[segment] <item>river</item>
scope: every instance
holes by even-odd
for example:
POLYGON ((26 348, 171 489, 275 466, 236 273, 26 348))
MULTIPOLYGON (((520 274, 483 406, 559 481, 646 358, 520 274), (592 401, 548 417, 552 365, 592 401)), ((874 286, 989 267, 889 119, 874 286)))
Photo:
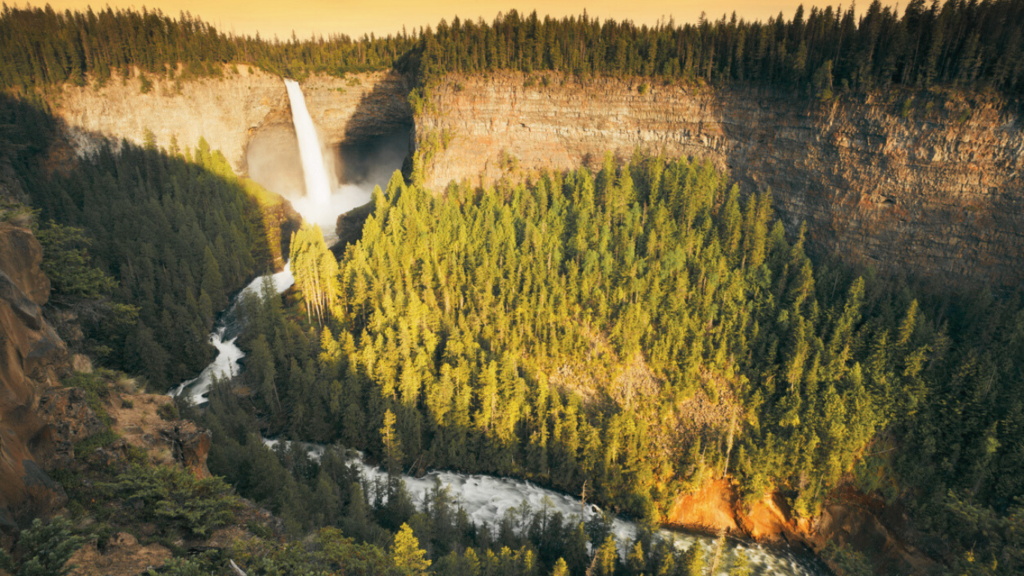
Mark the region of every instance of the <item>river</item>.
MULTIPOLYGON (((402 479, 419 509, 437 480, 449 489, 475 524, 495 527, 507 511, 526 502, 535 512, 546 506, 567 516, 579 516, 583 505, 578 498, 543 488, 527 481, 476 474, 464 474, 447 471, 433 470, 421 477, 403 475, 402 479)), ((245 354, 234 344, 241 329, 236 312, 238 303, 246 293, 260 293, 264 276, 252 282, 236 296, 229 307, 220 317, 209 340, 218 349, 218 357, 197 377, 182 383, 168 393, 173 396, 185 394, 197 405, 207 403, 206 395, 214 378, 237 376, 241 370, 240 361, 245 354)), ((738 549, 746 552, 755 575, 820 576, 828 573, 815 558, 784 547, 762 545, 729 539, 727 543, 722 566, 714 576, 726 576, 732 551, 738 549)), ((713 536, 679 531, 660 530, 660 536, 673 540, 676 546, 684 549, 697 543, 705 548, 709 559, 715 543, 713 536)), ((384 471, 366 462, 358 452, 351 451, 350 463, 359 469, 368 485, 386 476, 384 471)), ((614 517, 612 529, 620 545, 620 553, 633 539, 636 526, 626 518, 614 517)), ((295 282, 287 266, 284 271, 270 276, 276 291, 281 294, 295 282)), ((317 444, 302 443, 313 459, 319 458, 325 448, 317 444)), ((601 511, 597 506, 588 503, 586 514, 588 519, 601 511)), ((275 439, 264 439, 264 443, 271 448, 280 441, 275 439)))

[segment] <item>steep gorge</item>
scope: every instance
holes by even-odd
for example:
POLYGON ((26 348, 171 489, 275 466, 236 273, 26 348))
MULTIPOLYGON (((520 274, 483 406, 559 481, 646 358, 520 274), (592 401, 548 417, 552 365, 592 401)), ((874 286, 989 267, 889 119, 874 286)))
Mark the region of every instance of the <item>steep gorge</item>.
MULTIPOLYGON (((425 171, 428 184, 439 191, 452 180, 493 183, 504 177, 523 180, 541 169, 565 169, 585 163, 596 167, 607 150, 626 158, 638 149, 705 160, 728 172, 745 192, 771 189, 776 211, 792 235, 806 223, 809 248, 820 256, 837 254, 849 262, 960 285, 986 283, 999 290, 1012 289, 1024 279, 1018 259, 1024 251, 1024 140, 1019 113, 997 97, 948 93, 847 95, 823 103, 795 97, 790 92, 659 83, 644 79, 588 78, 500 73, 472 76, 449 75, 431 90, 430 101, 415 118, 406 100, 411 81, 391 71, 335 77, 316 76, 302 82, 309 109, 327 148, 370 141, 414 125, 419 147, 427 151, 425 171)), ((286 93, 279 77, 241 65, 237 75, 227 69, 223 78, 186 81, 155 80, 152 92, 140 95, 138 80, 112 81, 103 89, 64 87, 54 103, 79 154, 95 146, 92 133, 142 143, 150 131, 157 145, 193 145, 201 137, 223 152, 237 172, 262 179, 257 166, 250 166, 248 156, 253 150, 272 149, 286 155, 295 145, 286 93)))
POLYGON ((1024 140, 1020 114, 994 96, 936 94, 926 97, 899 92, 842 97, 823 103, 772 90, 652 83, 650 79, 589 78, 498 73, 487 76, 449 76, 431 90, 431 98, 416 123, 420 142, 435 140, 426 168, 428 182, 435 188, 466 179, 491 183, 503 177, 520 179, 539 169, 563 169, 586 163, 597 167, 606 150, 627 158, 636 149, 709 161, 728 172, 744 191, 771 189, 776 211, 792 235, 806 222, 809 247, 820 256, 837 254, 848 261, 948 282, 982 281, 1006 290, 1019 285, 1024 276, 1019 260, 1024 251, 1024 140))
MULTIPOLYGON (((439 191, 451 180, 493 181, 526 179, 541 169, 563 169, 586 163, 597 167, 606 149, 626 158, 636 149, 707 160, 730 173, 745 191, 772 189, 776 210, 792 235, 806 222, 810 247, 820 255, 836 254, 855 263, 962 285, 987 282, 999 289, 1014 289, 1024 277, 1019 261, 1024 249, 1024 183, 1021 178, 1024 148, 1019 116, 995 98, 934 95, 847 96, 825 103, 790 98, 789 94, 761 90, 669 85, 643 86, 645 80, 533 78, 518 74, 495 74, 488 77, 451 76, 432 89, 432 98, 415 123, 420 145, 444 141, 428 152, 425 172, 430 186, 439 191)), ((139 95, 137 86, 106 88, 110 93, 65 92, 59 111, 71 127, 142 142, 149 128, 159 145, 166 146, 174 135, 182 145, 205 136, 213 148, 222 149, 240 174, 250 171, 246 154, 254 142, 286 143, 291 118, 281 79, 260 72, 185 84, 181 95, 158 93, 139 95), (106 111, 94 118, 93 108, 106 111)), ((315 78, 304 83, 311 111, 328 145, 373 138, 409 121, 405 79, 384 73, 354 77, 357 81, 315 78)), ((893 538, 900 531, 857 506, 829 508, 816 526, 799 526, 783 511, 764 522, 774 526, 766 538, 814 536, 823 544, 822 534, 866 532, 865 539, 880 538, 893 557, 912 564, 921 558, 893 538)), ((739 523, 743 533, 759 531, 727 498, 719 508, 725 525, 739 523)), ((681 502, 676 508, 679 523, 705 523, 681 502)))

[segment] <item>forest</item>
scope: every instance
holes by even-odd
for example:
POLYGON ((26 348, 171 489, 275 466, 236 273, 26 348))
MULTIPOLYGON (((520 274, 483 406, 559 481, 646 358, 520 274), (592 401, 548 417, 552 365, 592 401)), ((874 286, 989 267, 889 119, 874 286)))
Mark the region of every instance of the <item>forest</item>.
MULTIPOLYGON (((587 480, 588 499, 650 524, 663 518, 674 496, 726 477, 748 505, 777 490, 798 515, 811 517, 844 485, 908 506, 918 528, 917 545, 961 573, 1014 574, 1020 569, 1021 478, 1024 305, 1019 294, 950 293, 828 261, 810 262, 799 231, 789 238, 772 214, 770 194, 743 195, 722 173, 699 161, 637 155, 627 160, 606 158, 601 169, 544 174, 533 182, 480 189, 455 185, 440 197, 396 173, 386 190, 377 190, 362 239, 336 260, 316 227, 302 227, 289 242, 297 291, 286 298, 249 296, 240 306, 247 325, 238 342, 247 355, 245 372, 233 383, 216 386, 207 410, 182 409, 215 433, 209 467, 245 495, 281 516, 295 537, 328 525, 382 550, 406 522, 423 544, 432 536, 402 497, 375 499, 374 493, 400 493, 400 486, 358 488, 373 521, 353 529, 352 471, 290 451, 269 452, 258 438, 269 435, 361 449, 393 471, 438 468, 521 477, 577 495, 587 480)), ((38 230, 55 291, 50 317, 79 314, 83 347, 104 364, 145 376, 155 391, 195 374, 212 356, 204 340, 227 296, 270 265, 269 249, 257 203, 219 155, 201 143, 196 149, 104 148, 64 172, 52 160, 53 118, 30 101, 4 101, 4 157, 39 213, 38 230)), ((479 530, 455 544, 423 546, 437 571, 449 552, 500 555, 503 545, 479 530)), ((541 542, 571 542, 573 529, 563 517, 563 538, 500 540, 539 555, 541 542)), ((573 574, 593 558, 572 559, 564 546, 537 565, 547 571, 562 557, 573 574)), ((606 538, 595 528, 586 532, 597 549, 606 538)))
POLYGON ((156 10, 115 10, 109 7, 99 11, 57 13, 48 5, 44 8, 10 8, 5 3, 0 20, 0 52, 6 56, 0 64, 0 87, 26 89, 64 84, 102 86, 115 75, 122 79, 147 74, 185 81, 195 78, 222 76, 225 63, 249 63, 275 74, 303 78, 311 72, 341 76, 346 73, 387 68, 413 45, 414 37, 405 34, 380 38, 366 37, 356 40, 343 35, 300 41, 296 38, 267 40, 222 33, 196 16, 183 12, 177 20, 156 10))
POLYGON ((151 143, 139 148, 126 142, 102 144, 94 155, 69 164, 63 155, 74 153, 56 144, 57 121, 36 102, 5 97, 0 99, 0 124, 4 125, 0 161, 12 169, 22 190, 38 213, 38 235, 47 257, 43 268, 54 283, 50 306, 55 323, 66 319, 82 331, 71 345, 109 366, 147 377, 153 390, 166 391, 170 386, 196 375, 216 354, 207 340, 217 314, 227 305, 229 295, 272 266, 271 234, 260 210, 258 184, 236 177, 225 158, 201 140, 196 148, 157 150, 151 143))
POLYGON ((490 22, 454 19, 410 33, 355 39, 340 35, 327 38, 271 40, 223 33, 187 12, 176 19, 158 11, 112 10, 58 13, 50 8, 5 8, 0 16, 0 51, 8 56, 0 65, 0 87, 24 89, 64 84, 103 86, 115 73, 121 78, 150 74, 180 80, 223 75, 224 64, 247 63, 272 73, 302 78, 311 73, 341 76, 348 72, 393 68, 412 75, 422 89, 444 73, 484 73, 500 70, 531 72, 548 70, 577 75, 646 76, 665 81, 705 82, 775 88, 827 101, 842 92, 880 90, 896 87, 911 89, 949 88, 998 91, 1017 98, 1024 88, 1024 0, 952 0, 940 1, 911 0, 902 11, 874 0, 861 14, 854 7, 799 8, 789 20, 782 14, 764 21, 746 21, 734 13, 680 25, 671 20, 652 26, 606 20, 586 15, 558 19, 509 11, 490 22))
MULTIPOLYGON (((717 478, 731 479, 748 506, 777 489, 800 517, 813 517, 842 485, 910 504, 921 527, 920 545, 965 573, 1013 574, 1019 569, 1021 408, 1024 308, 1019 295, 949 296, 832 262, 813 265, 803 250, 802 233, 790 242, 772 215, 769 195, 742 196, 707 164, 641 155, 621 164, 608 157, 601 172, 550 173, 527 185, 482 189, 454 186, 440 198, 396 175, 386 191, 379 190, 362 238, 336 264, 316 228, 297 231, 291 254, 301 298, 288 309, 271 296, 242 305, 248 324, 239 343, 248 354, 242 401, 223 391, 201 421, 218 432, 210 467, 297 525, 319 526, 321 497, 295 497, 261 472, 266 465, 256 433, 360 448, 395 470, 440 468, 526 478, 571 493, 587 492, 611 510, 657 523, 675 496, 717 478)), ((308 491, 324 489, 310 479, 308 491)))
MULTIPOLYGON (((906 508, 913 520, 912 543, 956 574, 1019 574, 1024 560, 1024 300, 1020 293, 958 292, 806 255, 803 230, 784 230, 772 213, 772 196, 739 189, 707 163, 639 154, 606 159, 600 169, 545 173, 528 182, 483 188, 455 185, 439 196, 397 173, 385 190, 377 189, 362 239, 335 258, 316 227, 300 228, 288 242, 297 290, 281 299, 269 291, 243 299, 245 372, 214 387, 208 408, 180 407, 214 433, 209 468, 233 487, 212 483, 218 498, 234 490, 281 517, 293 541, 231 552, 256 575, 341 570, 356 573, 696 574, 709 566, 696 550, 672 552, 641 532, 621 559, 601 518, 583 526, 540 510, 526 510, 492 532, 467 523, 450 495, 439 489, 426 509, 415 510, 398 482, 365 486, 345 463, 345 448, 358 448, 393 472, 441 468, 516 477, 589 498, 648 527, 665 518, 674 497, 719 478, 728 481, 747 507, 777 491, 798 517, 811 518, 848 486, 906 508), (319 463, 290 448, 268 451, 261 435, 335 445, 319 463)), ((214 355, 206 337, 231 294, 272 266, 274 236, 260 211, 258 185, 234 175, 221 154, 202 141, 160 148, 112 142, 73 163, 39 94, 64 83, 95 86, 139 74, 180 79, 217 76, 235 62, 294 77, 393 68, 415 77, 414 103, 443 73, 545 72, 774 88, 825 101, 842 92, 893 88, 993 90, 1015 99, 1024 87, 1024 0, 913 2, 900 12, 875 2, 859 17, 850 9, 815 8, 755 23, 733 17, 651 27, 584 17, 557 19, 508 12, 490 23, 458 20, 390 37, 268 40, 223 34, 187 13, 177 19, 146 10, 73 13, 4 7, 0 22, 0 85, 23 96, 0 98, 0 177, 12 174, 31 205, 54 295, 46 313, 60 329, 82 330, 70 344, 108 367, 143 376, 155 392, 194 376, 214 355)), ((214 574, 212 557, 183 558, 162 574, 214 574)), ((134 491, 138 478, 125 478, 111 490, 134 491)), ((83 499, 105 496, 78 485, 83 499)), ((742 575, 742 557, 729 568, 742 575)))
POLYGON ((716 20, 702 19, 699 23, 676 25, 671 20, 652 27, 587 17, 540 20, 535 12, 524 18, 513 10, 490 23, 454 20, 423 32, 414 50, 398 66, 415 74, 423 86, 444 73, 480 73, 510 69, 527 73, 549 70, 578 75, 649 76, 663 80, 747 85, 788 90, 827 101, 842 90, 866 91, 896 87, 923 89, 940 86, 982 90, 993 89, 1017 97, 1024 88, 1024 67, 1019 56, 1024 52, 1024 2, 1016 0, 926 2, 911 0, 902 13, 875 0, 858 18, 853 3, 847 8, 798 8, 790 21, 781 14, 764 22, 738 19, 736 13, 716 20))

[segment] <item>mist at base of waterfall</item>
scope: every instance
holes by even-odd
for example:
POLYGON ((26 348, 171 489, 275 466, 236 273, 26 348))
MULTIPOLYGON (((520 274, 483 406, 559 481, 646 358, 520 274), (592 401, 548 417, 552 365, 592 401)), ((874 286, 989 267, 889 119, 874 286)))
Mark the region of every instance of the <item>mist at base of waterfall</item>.
POLYGON ((315 201, 312 195, 307 194, 302 163, 294 130, 285 125, 277 125, 260 132, 248 146, 246 155, 248 176, 265 188, 286 198, 307 222, 319 224, 328 242, 334 242, 337 217, 371 201, 373 188, 379 185, 383 191, 395 172, 401 169, 409 151, 410 128, 405 128, 367 140, 322 148, 322 153, 332 192, 324 203, 315 201))
POLYGON ((408 151, 408 131, 400 131, 385 135, 368 142, 355 145, 340 145, 335 151, 327 165, 336 167, 338 184, 327 202, 316 202, 310 195, 293 196, 289 198, 293 206, 307 222, 319 224, 328 243, 332 243, 336 236, 336 224, 338 216, 366 204, 372 200, 372 193, 375 185, 386 191, 388 183, 396 171, 400 171, 408 151))
POLYGON ((329 245, 336 237, 336 224, 338 216, 369 202, 372 197, 372 188, 368 191, 358 185, 346 184, 340 187, 328 198, 327 202, 319 202, 313 198, 305 196, 290 200, 293 206, 306 222, 319 225, 329 245))

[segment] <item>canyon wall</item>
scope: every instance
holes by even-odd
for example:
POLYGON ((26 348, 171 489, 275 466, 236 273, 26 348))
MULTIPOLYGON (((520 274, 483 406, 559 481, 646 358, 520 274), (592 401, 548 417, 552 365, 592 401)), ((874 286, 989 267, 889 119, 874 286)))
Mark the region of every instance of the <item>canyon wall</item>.
POLYGON ((809 247, 819 255, 837 253, 849 261, 946 281, 987 282, 1003 290, 1019 286, 1024 277, 1024 135, 1019 114, 1007 112, 995 97, 970 100, 954 95, 910 96, 893 92, 889 96, 843 97, 824 104, 768 90, 715 88, 684 85, 644 84, 650 80, 598 78, 579 81, 564 77, 500 73, 487 76, 449 76, 431 91, 431 99, 417 120, 418 139, 449 140, 430 157, 426 167, 428 184, 439 190, 453 180, 490 183, 503 177, 519 180, 542 168, 565 169, 585 163, 598 164, 607 149, 627 159, 635 149, 705 159, 728 171, 745 192, 771 189, 776 210, 791 234, 807 223, 809 247))
MULTIPOLYGON (((440 190, 452 180, 491 183, 503 177, 522 180, 542 168, 565 169, 588 163, 595 166, 607 150, 626 158, 637 149, 707 160, 728 171, 745 192, 771 189, 777 212, 791 234, 807 223, 809 248, 818 255, 841 254, 846 260, 923 277, 963 283, 985 282, 1000 290, 1012 289, 1024 281, 1020 258, 1024 252, 1024 141, 1020 115, 1009 111, 995 96, 967 98, 952 94, 845 96, 824 104, 769 90, 668 85, 643 79, 590 78, 497 73, 474 76, 450 75, 433 89, 425 112, 416 117, 416 131, 421 143, 432 137, 448 142, 431 155, 425 169, 429 185, 440 190)), ((279 77, 239 64, 238 73, 226 66, 224 77, 181 82, 155 78, 151 92, 142 95, 138 80, 112 80, 103 88, 65 86, 53 102, 55 112, 64 119, 78 153, 95 148, 97 135, 143 143, 149 130, 158 145, 194 146, 200 136, 225 154, 238 174, 250 174, 260 182, 273 179, 248 164, 247 151, 260 149, 286 155, 295 147, 286 92, 279 77)), ((406 98, 410 81, 394 72, 373 72, 340 79, 316 75, 301 82, 308 107, 326 146, 365 141, 406 128, 414 120, 406 98)))
POLYGON ((56 385, 60 376, 66 373, 70 363, 65 345, 43 317, 41 307, 49 300, 50 282, 40 269, 42 248, 29 229, 0 222, 0 541, 35 517, 48 514, 61 507, 66 499, 63 489, 46 474, 37 462, 53 452, 53 433, 36 409, 43 391, 56 385))
MULTIPOLYGON (((79 154, 87 153, 97 145, 96 135, 143 145, 149 130, 158 146, 169 147, 174 137, 180 147, 194 147, 202 136, 213 149, 220 150, 239 174, 247 173, 246 151, 248 145, 264 131, 291 130, 291 111, 282 78, 245 65, 225 66, 222 78, 205 78, 178 82, 164 78, 152 78, 152 90, 142 94, 140 79, 111 79, 103 88, 66 86, 51 99, 54 112, 65 121, 72 143, 79 154)), ((413 121, 406 97, 408 90, 406 78, 391 72, 349 74, 346 78, 315 76, 301 82, 310 113, 327 146, 344 141, 358 141, 389 133, 413 121)))

